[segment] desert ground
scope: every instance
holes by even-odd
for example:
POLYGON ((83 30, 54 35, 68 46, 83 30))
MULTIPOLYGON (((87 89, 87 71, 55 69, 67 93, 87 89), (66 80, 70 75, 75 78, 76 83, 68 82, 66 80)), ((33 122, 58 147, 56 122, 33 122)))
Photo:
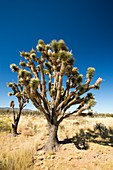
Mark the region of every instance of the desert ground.
POLYGON ((113 168, 113 117, 75 117, 73 116, 69 118, 64 120, 60 125, 58 131, 58 138, 62 143, 59 148, 56 152, 51 151, 46 153, 45 151, 41 149, 46 142, 48 137, 48 129, 46 119, 41 115, 38 116, 36 115, 21 116, 20 121, 18 128, 18 132, 21 134, 16 137, 14 137, 11 132, 12 115, 0 115, 0 170, 112 170, 113 168), (82 148, 81 142, 87 147, 82 148))

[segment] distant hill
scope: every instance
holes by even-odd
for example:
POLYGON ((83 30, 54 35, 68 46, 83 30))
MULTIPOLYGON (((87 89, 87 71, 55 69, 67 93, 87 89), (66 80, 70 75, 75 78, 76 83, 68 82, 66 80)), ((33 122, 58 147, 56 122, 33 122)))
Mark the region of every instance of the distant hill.
MULTIPOLYGON (((11 108, 9 107, 0 107, 0 110, 11 110, 11 108)), ((28 109, 23 109, 23 111, 27 111, 32 112, 34 110, 28 109)), ((18 110, 18 108, 15 108, 15 110, 18 110)))
MULTIPOLYGON (((11 108, 9 107, 0 107, 0 110, 11 110, 11 108)), ((16 107, 15 109, 17 109, 16 107)))

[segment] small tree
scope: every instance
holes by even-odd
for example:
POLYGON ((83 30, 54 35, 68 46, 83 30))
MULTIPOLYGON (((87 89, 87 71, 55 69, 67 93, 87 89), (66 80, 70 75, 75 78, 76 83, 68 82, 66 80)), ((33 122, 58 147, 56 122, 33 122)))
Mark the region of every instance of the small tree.
POLYGON ((17 131, 18 125, 22 111, 24 107, 25 107, 29 100, 26 94, 22 85, 21 84, 17 84, 13 82, 9 83, 6 85, 11 88, 12 88, 13 93, 11 92, 8 93, 9 96, 16 96, 17 100, 18 100, 19 106, 17 113, 15 113, 14 107, 15 105, 13 99, 10 103, 10 107, 12 108, 13 116, 12 131, 14 136, 16 136, 18 134, 17 131))
POLYGON ((82 115, 80 114, 84 111, 95 105, 96 102, 92 93, 85 93, 92 89, 99 89, 99 86, 103 79, 99 78, 94 84, 90 85, 92 79, 95 71, 95 69, 91 67, 87 69, 86 80, 83 84, 83 75, 79 73, 78 69, 75 67, 73 67, 74 59, 71 51, 69 51, 64 41, 60 40, 58 41, 54 40, 49 44, 45 44, 43 40, 39 40, 36 48, 41 57, 37 56, 37 52, 33 49, 29 52, 23 52, 25 51, 20 52, 20 56, 21 56, 26 60, 20 62, 20 68, 15 64, 11 64, 10 67, 12 71, 17 72, 18 76, 18 81, 24 88, 24 90, 27 94, 29 98, 32 102, 34 106, 44 114, 47 120, 49 128, 49 137, 45 147, 46 150, 52 150, 56 149, 59 143, 57 133, 59 124, 66 118, 73 114, 78 115, 82 115), (76 105, 73 111, 69 111, 70 107, 76 105))

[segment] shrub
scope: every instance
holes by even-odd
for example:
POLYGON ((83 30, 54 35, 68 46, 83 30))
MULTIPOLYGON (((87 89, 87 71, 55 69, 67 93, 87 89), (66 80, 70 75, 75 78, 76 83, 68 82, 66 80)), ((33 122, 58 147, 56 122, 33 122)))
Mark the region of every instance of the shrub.
POLYGON ((0 132, 5 132, 3 131, 10 132, 11 132, 11 126, 6 122, 8 121, 0 120, 0 132))

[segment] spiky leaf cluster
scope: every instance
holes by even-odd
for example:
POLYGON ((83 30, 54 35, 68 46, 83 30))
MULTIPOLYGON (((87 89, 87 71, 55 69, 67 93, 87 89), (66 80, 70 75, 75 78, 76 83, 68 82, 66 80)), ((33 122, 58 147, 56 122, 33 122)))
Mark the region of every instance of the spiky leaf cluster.
POLYGON ((30 87, 35 90, 37 89, 40 81, 38 78, 32 78, 30 81, 30 87))
POLYGON ((26 63, 21 61, 19 64, 20 66, 25 67, 26 65, 26 63))
POLYGON ((15 64, 11 64, 10 67, 13 72, 18 72, 19 70, 18 66, 15 64))
POLYGON ((72 73, 71 79, 72 87, 75 86, 76 87, 78 85, 81 87, 83 79, 83 75, 81 73, 80 75, 77 68, 72 68, 71 71, 71 75, 72 73))
POLYGON ((32 76, 32 74, 28 71, 24 69, 25 70, 20 69, 18 72, 19 83, 23 83, 23 84, 30 81, 30 80, 32 76))
POLYGON ((87 70, 86 78, 92 79, 94 75, 95 71, 95 68, 91 67, 90 66, 87 70))
POLYGON ((14 93, 10 92, 9 91, 8 96, 12 96, 13 94, 14 93))
POLYGON ((45 45, 44 41, 40 39, 39 41, 38 39, 38 43, 36 47, 39 52, 43 52, 45 49, 45 45))
POLYGON ((13 83, 11 82, 9 83, 7 83, 8 88, 9 87, 12 87, 13 85, 13 83))
POLYGON ((90 99, 88 102, 88 104, 91 106, 88 108, 94 107, 96 105, 96 101, 94 99, 90 99))
POLYGON ((60 39, 62 40, 56 41, 57 40, 52 40, 51 44, 53 51, 57 52, 62 51, 67 51, 68 49, 64 41, 65 40, 60 39))
POLYGON ((81 84, 83 79, 83 75, 81 74, 79 74, 77 78, 77 83, 80 84, 81 84))
POLYGON ((55 97, 56 93, 56 89, 52 88, 50 91, 50 95, 51 97, 55 97))
POLYGON ((63 41, 62 39, 58 41, 58 49, 61 50, 67 51, 68 49, 64 41, 64 39, 63 41))
POLYGON ((102 78, 99 77, 96 82, 95 85, 98 86, 99 86, 102 81, 102 78))
POLYGON ((59 49, 58 46, 58 42, 56 40, 52 40, 51 43, 51 45, 54 52, 55 50, 55 53, 57 53, 59 49))
POLYGON ((33 60, 37 59, 36 58, 36 52, 32 47, 32 50, 30 52, 30 58, 33 60))
POLYGON ((20 69, 19 72, 19 77, 24 79, 31 78, 31 73, 30 72, 25 70, 24 68, 24 70, 20 69))
POLYGON ((9 91, 8 96, 15 96, 18 100, 19 103, 23 108, 27 102, 28 104, 29 99, 28 96, 25 91, 22 85, 21 84, 17 84, 13 82, 9 82, 8 84, 7 82, 7 86, 11 88, 12 90, 12 92, 10 92, 9 91))
POLYGON ((29 60, 30 56, 30 53, 28 52, 22 51, 21 53, 20 51, 20 56, 26 58, 24 59, 29 60))

